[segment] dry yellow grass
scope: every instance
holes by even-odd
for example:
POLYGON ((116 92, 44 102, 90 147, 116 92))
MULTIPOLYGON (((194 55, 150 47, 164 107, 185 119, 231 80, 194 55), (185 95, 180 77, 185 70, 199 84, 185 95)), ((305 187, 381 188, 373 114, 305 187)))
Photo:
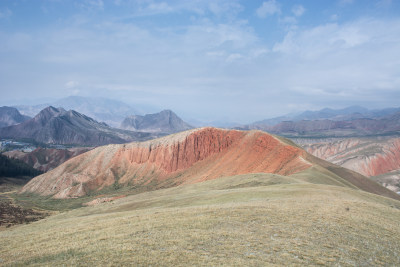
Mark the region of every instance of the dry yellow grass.
POLYGON ((362 265, 400 265, 400 202, 349 188, 329 185, 311 184, 294 178, 265 174, 230 177, 197 184, 144 193, 91 207, 81 208, 49 217, 41 221, 0 232, 0 264, 16 266, 30 265, 37 266, 100 266, 136 265, 143 266, 184 266, 201 265, 216 266, 315 265, 339 265, 343 266, 362 265))

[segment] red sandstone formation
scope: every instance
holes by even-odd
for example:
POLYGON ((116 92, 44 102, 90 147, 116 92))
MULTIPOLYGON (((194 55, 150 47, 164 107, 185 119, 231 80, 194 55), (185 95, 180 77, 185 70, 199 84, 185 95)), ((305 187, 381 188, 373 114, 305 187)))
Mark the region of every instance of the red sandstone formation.
POLYGON ((303 146, 307 152, 338 165, 358 172, 367 176, 375 176, 387 173, 391 171, 400 169, 400 138, 353 138, 349 139, 345 139, 328 142, 309 144, 303 146))
POLYGON ((22 189, 20 193, 31 192, 43 195, 51 195, 55 198, 65 198, 82 196, 92 191, 97 191, 110 186, 131 186, 144 190, 152 190, 191 183, 196 183, 221 177, 252 173, 273 173, 288 176, 305 170, 312 166, 315 175, 324 177, 328 175, 332 179, 338 179, 337 184, 347 185, 374 193, 400 199, 398 195, 382 187, 363 176, 314 157, 287 141, 281 140, 264 132, 258 131, 248 131, 226 130, 211 128, 204 128, 188 131, 145 142, 120 145, 110 145, 97 148, 71 159, 52 171, 34 178, 22 189), (318 170, 322 171, 319 175, 318 170))
POLYGON ((22 192, 34 192, 43 195, 53 195, 57 198, 63 198, 81 196, 92 190, 98 190, 116 183, 161 188, 187 183, 193 183, 213 179, 218 177, 259 172, 287 175, 303 170, 312 165, 301 158, 304 151, 298 148, 284 143, 272 136, 259 131, 248 132, 233 130, 224 130, 212 128, 205 128, 183 132, 162 138, 141 143, 133 143, 122 145, 111 145, 100 147, 69 160, 54 170, 33 179, 23 188, 22 192))

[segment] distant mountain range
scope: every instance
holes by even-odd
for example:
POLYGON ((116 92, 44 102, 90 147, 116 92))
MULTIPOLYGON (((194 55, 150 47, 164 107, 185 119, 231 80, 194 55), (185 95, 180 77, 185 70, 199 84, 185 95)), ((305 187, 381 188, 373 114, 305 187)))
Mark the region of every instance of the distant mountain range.
POLYGON ((255 125, 259 125, 272 126, 285 121, 293 121, 293 122, 305 120, 324 120, 341 121, 357 119, 366 118, 372 119, 376 119, 391 115, 395 113, 400 112, 400 108, 389 108, 372 110, 359 106, 351 106, 346 108, 340 109, 334 109, 326 108, 316 111, 305 111, 298 114, 289 114, 282 116, 263 120, 252 123, 248 126, 255 125))
POLYGON ((318 111, 307 111, 295 116, 289 117, 280 117, 257 122, 236 128, 246 130, 257 129, 289 137, 339 137, 362 136, 387 135, 396 135, 400 134, 400 108, 394 108, 379 110, 375 110, 371 111, 361 107, 352 107, 340 110, 325 109, 318 111))
POLYGON ((125 103, 120 101, 97 97, 70 96, 50 103, 46 103, 32 106, 24 105, 15 106, 21 113, 32 117, 38 114, 43 109, 49 106, 57 107, 61 107, 67 110, 73 110, 86 115, 98 121, 104 122, 114 127, 118 127, 124 118, 133 114, 138 114, 137 110, 131 106, 125 103))
POLYGON ((143 116, 139 115, 133 115, 125 118, 120 127, 122 129, 136 131, 144 132, 169 133, 167 134, 188 130, 193 128, 192 126, 185 122, 180 118, 176 114, 170 110, 164 110, 160 112, 153 114, 147 114, 143 116))
POLYGON ((109 127, 107 124, 98 122, 91 118, 78 112, 71 110, 67 111, 62 108, 56 108, 51 106, 44 109, 32 119, 16 125, 0 128, 0 138, 26 139, 35 141, 40 143, 55 144, 70 144, 88 146, 93 146, 104 145, 114 143, 126 143, 126 142, 152 139, 159 135, 149 133, 128 131, 109 127))
POLYGON ((16 108, 3 106, 4 107, 0 107, 0 128, 3 127, 14 125, 28 120, 32 118, 31 117, 20 114, 20 113, 16 108))

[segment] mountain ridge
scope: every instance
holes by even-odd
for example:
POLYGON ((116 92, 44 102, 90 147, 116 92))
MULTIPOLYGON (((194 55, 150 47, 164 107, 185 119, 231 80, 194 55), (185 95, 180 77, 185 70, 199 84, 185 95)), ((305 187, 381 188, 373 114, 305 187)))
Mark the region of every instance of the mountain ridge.
POLYGON ((113 128, 104 123, 100 123, 93 119, 81 113, 71 110, 67 111, 62 108, 57 108, 50 106, 44 109, 33 118, 20 124, 3 128, 0 129, 0 137, 4 138, 23 139, 29 139, 40 143, 94 146, 112 143, 125 143, 129 141, 144 140, 156 137, 149 133, 132 132, 113 128))
POLYGON ((349 120, 340 120, 336 121, 327 119, 319 120, 284 121, 272 126, 264 124, 255 124, 242 127, 237 127, 237 129, 249 130, 254 129, 262 130, 268 132, 294 138, 299 137, 309 138, 336 137, 370 136, 387 135, 400 135, 400 111, 387 116, 376 118, 357 118, 349 120))
POLYGON ((172 111, 170 110, 164 110, 157 113, 151 114, 147 114, 143 116, 139 115, 132 115, 125 118, 122 122, 120 128, 122 129, 136 131, 153 132, 170 133, 174 133, 191 129, 194 127, 185 122, 172 111))
POLYGON ((67 110, 73 110, 86 115, 98 121, 104 122, 114 127, 118 127, 121 121, 130 114, 140 114, 137 110, 131 106, 123 102, 106 98, 98 97, 69 96, 69 97, 62 98, 52 102, 32 106, 28 105, 19 105, 15 106, 20 112, 26 115, 33 116, 37 115, 40 111, 48 106, 62 107, 67 110))
POLYGON ((169 136, 140 143, 132 143, 121 145, 111 145, 100 147, 80 155, 68 161, 51 171, 32 180, 22 189, 21 193, 33 193, 60 198, 80 197, 92 192, 100 191, 113 185, 120 186, 133 186, 137 188, 147 188, 151 190, 212 180, 220 177, 252 173, 273 173, 286 176, 292 176, 302 180, 323 179, 324 183, 340 186, 348 186, 398 199, 400 196, 357 173, 339 167, 314 157, 285 139, 278 138, 261 131, 243 131, 218 129, 209 127, 191 130, 169 136))
POLYGON ((6 106, 2 106, 4 107, 0 107, 0 128, 15 125, 31 119, 31 117, 23 115, 15 108, 6 106))

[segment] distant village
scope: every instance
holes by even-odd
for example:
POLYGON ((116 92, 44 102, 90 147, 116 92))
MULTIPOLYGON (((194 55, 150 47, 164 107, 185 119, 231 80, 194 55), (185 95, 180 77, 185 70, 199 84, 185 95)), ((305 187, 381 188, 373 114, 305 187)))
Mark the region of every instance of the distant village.
MULTIPOLYGON (((11 139, 1 139, 0 142, 0 152, 10 151, 14 151, 16 150, 28 153, 33 151, 39 147, 40 146, 34 145, 35 144, 20 141, 16 141, 11 139)), ((67 149, 67 147, 63 145, 56 144, 52 145, 50 144, 46 144, 46 147, 58 149, 67 149)))

